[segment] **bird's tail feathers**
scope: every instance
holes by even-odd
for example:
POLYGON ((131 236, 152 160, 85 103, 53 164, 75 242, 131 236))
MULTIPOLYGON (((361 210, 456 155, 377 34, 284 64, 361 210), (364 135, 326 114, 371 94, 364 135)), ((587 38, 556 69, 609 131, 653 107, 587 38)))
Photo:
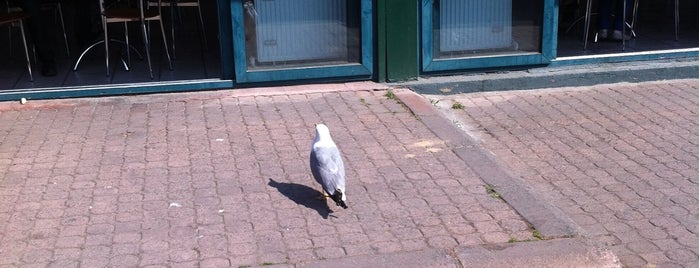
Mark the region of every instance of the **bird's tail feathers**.
POLYGON ((336 204, 344 209, 347 209, 348 207, 345 202, 346 201, 339 200, 341 201, 336 203, 336 204))

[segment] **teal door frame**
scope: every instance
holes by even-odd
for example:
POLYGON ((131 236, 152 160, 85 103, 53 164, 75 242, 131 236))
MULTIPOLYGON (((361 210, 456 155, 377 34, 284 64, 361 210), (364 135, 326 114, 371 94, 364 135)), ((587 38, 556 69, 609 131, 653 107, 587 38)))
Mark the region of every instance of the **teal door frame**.
POLYGON ((443 59, 435 59, 433 55, 433 39, 432 35, 433 23, 432 24, 433 13, 432 8, 434 0, 422 0, 421 13, 422 61, 422 72, 434 72, 458 70, 473 69, 485 69, 490 68, 519 66, 548 64, 556 57, 557 37, 558 9, 558 0, 543 0, 543 12, 541 50, 539 53, 534 52, 511 55, 470 57, 443 59))
POLYGON ((234 80, 233 51, 233 44, 231 10, 231 0, 217 0, 218 9, 217 10, 219 31, 220 53, 221 57, 220 61, 221 67, 221 79, 234 80))
POLYGON ((240 83, 265 82, 329 78, 344 78, 355 77, 369 79, 373 77, 374 66, 373 57, 374 51, 373 30, 373 7, 372 0, 361 0, 361 63, 333 65, 325 65, 309 67, 287 68, 283 68, 268 70, 248 70, 246 58, 244 23, 244 10, 242 0, 231 0, 231 10, 234 64, 235 74, 235 82, 240 83))

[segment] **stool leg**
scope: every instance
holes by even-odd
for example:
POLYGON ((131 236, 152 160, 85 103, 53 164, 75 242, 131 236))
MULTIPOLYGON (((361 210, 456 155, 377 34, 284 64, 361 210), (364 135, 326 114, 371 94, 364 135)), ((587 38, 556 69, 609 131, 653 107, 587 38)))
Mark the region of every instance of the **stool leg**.
POLYGON ((57 8, 61 25, 61 26, 63 33, 63 37, 67 56, 70 56, 70 51, 67 37, 65 25, 63 15, 61 2, 57 2, 57 8))
POLYGON ((176 49, 175 24, 175 20, 174 22, 176 7, 177 9, 177 0, 172 0, 170 3, 170 12, 171 10, 170 19, 170 23, 171 29, 170 27, 171 32, 172 52, 172 58, 176 58, 176 49))
POLYGON ((679 0, 675 0, 675 41, 678 41, 679 23, 679 0))
POLYGON ((107 78, 110 74, 109 65, 109 43, 107 27, 106 19, 105 19, 103 15, 102 21, 104 37, 105 53, 105 58, 106 74, 107 78))
POLYGON ((164 48, 168 62, 168 66, 170 70, 173 70, 172 64, 172 60, 170 54, 168 50, 168 46, 165 33, 164 25, 162 20, 157 21, 159 22, 161 30, 164 47, 164 48))
POLYGON ((33 82, 33 76, 31 66, 31 62, 29 58, 29 54, 27 44, 26 37, 24 29, 23 21, 20 20, 19 25, 20 23, 20 28, 25 54, 28 72, 30 80, 31 81, 33 82))
POLYGON ((626 23, 626 24, 629 28, 631 32, 631 36, 636 39, 637 35, 635 31, 635 26, 636 26, 638 10, 639 0, 634 0, 631 17, 632 15, 631 22, 632 23, 626 23))
POLYGON ((590 24, 591 10, 591 0, 587 0, 586 3, 585 19, 584 32, 584 37, 583 35, 584 43, 584 50, 588 49, 587 48, 589 31, 590 24))
POLYGON ((203 40, 203 45, 204 49, 207 49, 208 48, 208 44, 204 29, 205 29, 203 19, 200 3, 198 0, 197 1, 197 7, 199 19, 200 31, 201 36, 203 40))
MULTIPOLYGON (((128 26, 127 22, 124 22, 125 36, 126 47, 127 55, 127 63, 130 67, 131 66, 130 47, 129 34, 128 30, 128 26)), ((146 46, 146 50, 148 50, 149 49, 148 44, 148 42, 145 42, 146 46)))
POLYGON ((146 56, 148 64, 150 79, 154 79, 152 67, 151 57, 150 48, 150 42, 148 37, 147 28, 145 22, 146 21, 141 21, 141 28, 144 44, 145 42, 146 52, 146 56))
MULTIPOLYGON (((622 5, 622 22, 626 23, 625 22, 626 20, 627 8, 627 2, 626 0, 622 0, 623 4, 622 5)), ((622 25, 622 51, 625 51, 626 40, 625 36, 626 38, 625 32, 626 34, 626 25, 622 25)))

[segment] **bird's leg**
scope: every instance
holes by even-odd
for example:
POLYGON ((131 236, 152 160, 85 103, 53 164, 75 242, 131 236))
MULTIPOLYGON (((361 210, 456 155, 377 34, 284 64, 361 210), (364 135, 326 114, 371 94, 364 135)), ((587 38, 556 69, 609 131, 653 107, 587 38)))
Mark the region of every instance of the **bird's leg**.
POLYGON ((316 199, 321 200, 325 200, 330 197, 324 190, 324 189, 321 188, 320 193, 322 194, 317 197, 316 198, 316 199))

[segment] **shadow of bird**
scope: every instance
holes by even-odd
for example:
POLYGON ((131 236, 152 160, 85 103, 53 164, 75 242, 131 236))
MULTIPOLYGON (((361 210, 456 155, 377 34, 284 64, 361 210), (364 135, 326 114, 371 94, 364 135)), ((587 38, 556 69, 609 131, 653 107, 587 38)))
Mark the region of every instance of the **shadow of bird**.
POLYGON ((332 211, 324 200, 320 201, 316 197, 322 194, 321 192, 308 186, 294 183, 278 182, 270 178, 268 185, 277 189, 282 194, 291 200, 298 204, 317 211, 319 215, 326 220, 332 211))

